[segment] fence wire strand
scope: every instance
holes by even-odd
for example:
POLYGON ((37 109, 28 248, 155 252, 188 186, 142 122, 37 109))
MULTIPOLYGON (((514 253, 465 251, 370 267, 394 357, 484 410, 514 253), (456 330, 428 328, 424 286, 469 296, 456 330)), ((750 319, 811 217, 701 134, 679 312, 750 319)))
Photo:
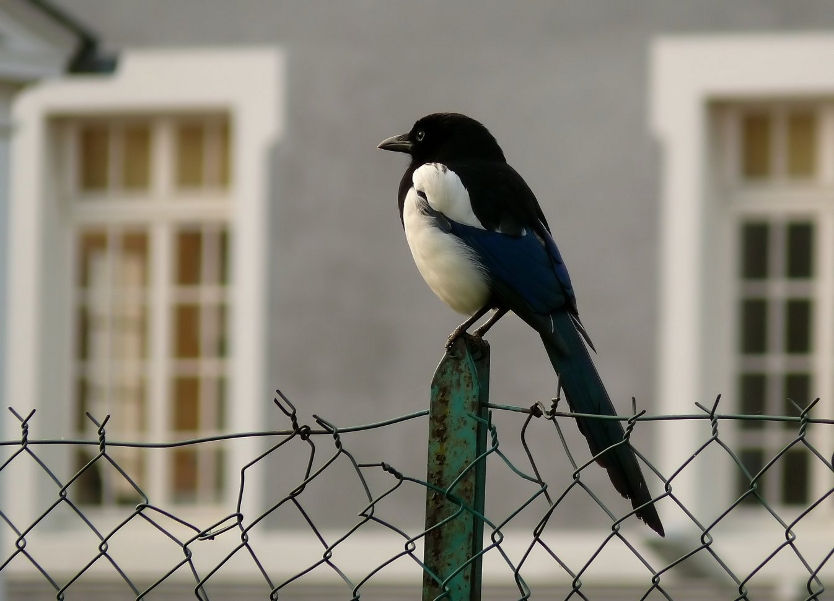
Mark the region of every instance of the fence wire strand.
MULTIPOLYGON (((834 573, 834 534, 824 556, 811 559, 802 549, 798 528, 815 509, 825 512, 831 529, 833 486, 784 517, 785 505, 774 503, 762 489, 763 476, 790 453, 800 450, 825 467, 829 486, 834 479, 833 461, 813 445, 808 427, 826 430, 815 433, 814 440, 834 440, 834 420, 811 416, 818 399, 804 407, 794 404, 798 416, 746 415, 719 413, 719 398, 709 407, 698 404, 699 413, 676 415, 649 415, 633 406, 633 416, 605 417, 561 411, 558 399, 525 407, 488 403, 490 412, 518 421, 519 461, 510 459, 493 419, 488 422, 489 440, 486 451, 475 462, 488 462, 491 471, 501 464, 523 485, 532 486, 532 492, 504 518, 491 515, 488 496, 484 515, 466 504, 454 492, 459 479, 443 490, 382 460, 362 462, 347 448, 343 437, 427 418, 427 410, 369 424, 342 428, 315 414, 312 424, 302 424, 295 406, 279 391, 274 404, 287 424, 287 429, 233 434, 163 443, 121 442, 107 439, 108 416, 87 415, 97 432, 97 440, 36 439, 29 436, 36 411, 23 415, 8 408, 20 426, 20 439, 0 441, 10 454, 0 465, 0 476, 28 460, 57 488, 56 495, 25 524, 19 524, 5 505, 13 491, 10 482, 4 484, 6 502, 0 508, 0 523, 7 543, 0 558, 0 573, 19 561, 60 599, 68 599, 80 579, 109 565, 114 579, 129 588, 134 599, 152 599, 166 584, 188 580, 197 599, 211 599, 211 584, 223 578, 242 557, 251 562, 266 599, 292 598, 293 586, 317 581, 324 569, 342 586, 344 597, 356 600, 394 564, 404 560, 413 564, 416 581, 424 572, 445 591, 436 600, 449 598, 447 583, 478 558, 473 557, 444 578, 428 569, 421 556, 422 542, 432 529, 415 529, 382 517, 380 510, 409 488, 442 495, 456 507, 444 523, 467 513, 484 524, 485 542, 480 555, 506 568, 517 600, 533 597, 537 584, 528 581, 528 566, 545 558, 566 586, 549 588, 565 599, 593 599, 592 588, 582 582, 593 569, 604 569, 605 552, 616 545, 624 546, 644 570, 645 577, 635 589, 639 599, 676 599, 675 585, 694 560, 705 566, 705 577, 730 586, 735 601, 756 599, 751 591, 763 582, 758 577, 789 552, 801 565, 803 592, 792 598, 821 601, 834 573), (677 469, 665 475, 645 455, 634 449, 640 461, 656 478, 654 499, 663 515, 675 511, 684 515, 692 536, 647 544, 653 535, 634 526, 636 509, 624 513, 609 506, 590 484, 586 472, 594 468, 595 458, 577 460, 562 429, 575 418, 624 420, 627 445, 638 424, 690 421, 709 422, 708 436, 677 469), (114 448, 169 449, 195 447, 239 439, 262 439, 264 449, 240 468, 236 504, 231 512, 207 525, 195 523, 187 506, 177 507, 177 512, 154 504, 127 469, 119 464, 114 448), (724 509, 706 521, 675 488, 685 472, 695 469, 696 461, 717 450, 743 475, 745 486, 724 509), (94 537, 96 546, 91 559, 71 574, 38 558, 36 529, 61 510, 75 516, 94 537), (292 509, 319 550, 315 560, 291 575, 280 572, 269 554, 260 553, 252 539, 283 509, 292 509), (739 507, 754 508, 776 523, 784 539, 765 554, 752 568, 740 571, 734 558, 720 549, 718 529, 739 518, 739 507), (607 524, 589 557, 580 559, 567 547, 555 545, 552 518, 570 495, 581 493, 607 517, 607 524), (334 536, 333 529, 321 526, 308 508, 313 484, 345 464, 362 494, 353 511, 358 519, 334 536), (115 539, 142 523, 180 550, 180 558, 150 582, 146 573, 134 573, 134 563, 121 562, 111 548, 115 539), (103 467, 111 468, 140 501, 133 506, 117 506, 122 515, 106 529, 94 517, 102 509, 73 497, 74 484, 103 467), (287 494, 264 503, 255 515, 246 515, 244 497, 256 467, 284 462, 291 444, 294 462, 300 455, 298 443, 305 449, 302 477, 287 494), (725 435, 740 424, 760 424, 779 421, 796 428, 793 437, 758 469, 752 471, 725 435), (358 578, 339 556, 346 544, 374 527, 399 540, 399 551, 380 561, 369 559, 358 578), (548 481, 530 429, 533 423, 552 425, 572 472, 569 481, 548 481), (91 447, 96 451, 78 470, 62 479, 60 469, 50 465, 42 450, 53 447, 71 452, 72 448, 91 447), (231 545, 208 565, 201 558, 204 542, 222 539, 231 545), (518 525, 522 516, 543 507, 532 528, 518 525), (510 549, 507 542, 521 533, 525 544, 510 549), (388 483, 380 488, 369 483, 369 475, 388 483)), ((334 503, 340 503, 339 491, 332 491, 334 503)))

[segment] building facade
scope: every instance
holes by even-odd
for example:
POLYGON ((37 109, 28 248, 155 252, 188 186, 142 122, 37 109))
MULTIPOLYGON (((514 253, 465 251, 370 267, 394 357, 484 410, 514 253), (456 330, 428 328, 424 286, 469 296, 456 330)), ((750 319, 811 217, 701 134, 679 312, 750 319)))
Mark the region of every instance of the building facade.
MULTIPOLYGON (((834 216, 829 207, 834 167, 834 34, 803 32, 834 27, 834 12, 824 3, 627 2, 569 2, 546 6, 462 2, 429 4, 181 1, 61 0, 58 6, 90 26, 120 59, 113 74, 66 75, 34 87, 15 100, 8 250, 5 402, 24 416, 36 408, 30 431, 35 438, 97 438, 97 419, 109 414, 109 438, 140 444, 288 427, 286 415, 269 402, 279 387, 308 424, 314 413, 341 427, 380 421, 425 409, 433 370, 457 318, 425 288, 408 254, 394 200, 404 163, 375 149, 381 139, 407 130, 418 117, 438 110, 464 112, 484 122, 537 195, 573 276, 581 314, 599 352, 594 359, 621 414, 636 406, 658 414, 695 413, 721 393, 727 413, 794 414, 820 396, 814 415, 832 419, 834 216)), ((106 532, 146 495, 156 504, 208 526, 237 507, 243 515, 261 515, 298 482, 294 466, 272 460, 250 475, 239 499, 240 469, 268 447, 251 439, 153 453, 134 446, 114 449, 111 454, 130 479, 99 462, 73 484, 72 497, 106 532)), ((491 333, 493 403, 525 406, 554 397, 556 381, 537 336, 508 316, 491 333)), ((811 430, 814 449, 792 447, 762 480, 763 495, 790 520, 832 490, 831 440, 811 430)), ((707 525, 750 486, 742 472, 720 456, 706 455, 674 480, 675 495, 707 525)), ((668 478, 710 437, 707 423, 638 425, 632 443, 668 478)), ((360 461, 387 463, 422 478, 426 447, 422 422, 403 431, 384 428, 349 441, 360 461)), ((749 574, 781 533, 761 507, 742 502, 721 541, 739 573, 749 574)), ((632 545, 654 565, 666 565, 699 544, 692 518, 667 498, 659 506, 669 536, 660 543, 632 517, 623 524, 632 545)), ((583 495, 571 495, 551 519, 553 545, 590 557, 612 525, 583 495)), ((652 579, 628 547, 611 545, 605 562, 582 577, 596 599, 640 598, 652 579)), ((264 522, 260 551, 288 574, 322 551, 298 515, 264 522)), ((26 539, 41 564, 64 576, 83 569, 89 553, 66 558, 80 531, 72 516, 48 521, 26 539)), ((725 432, 745 468, 755 474, 796 435, 779 423, 725 432)), ((338 502, 356 482, 348 470, 306 501, 305 509, 326 532, 342 532, 363 506, 338 502)), ((31 523, 54 499, 53 483, 15 463, 15 489, 6 499, 15 523, 31 523)), ((158 549, 157 537, 136 529, 122 561, 141 581, 157 579, 182 549, 158 549)), ((763 598, 794 599, 809 571, 793 558, 779 559, 749 583, 763 598)), ((9 598, 54 598, 55 590, 20 556, 9 564, 9 598)), ((698 564, 681 577, 680 598, 706 598, 734 586, 720 570, 698 564)), ((231 562, 217 581, 221 599, 263 594, 256 565, 231 562)), ((565 596, 573 578, 542 556, 527 563, 534 591, 565 596)), ((804 553, 824 558, 833 512, 825 502, 802 524, 804 553)), ((406 598, 420 574, 407 562, 380 573, 379 598, 406 598)), ((515 474, 494 470, 487 495, 498 514, 523 499, 515 474)), ((568 484, 573 468, 548 429, 533 436, 549 456, 548 477, 568 484)), ((80 446, 71 454, 43 451, 58 473, 69 476, 94 460, 97 450, 80 446)), ((422 525, 423 490, 399 498, 391 520, 410 529, 422 525)), ((330 598, 345 585, 331 574, 299 581, 297 598, 330 598)), ((114 599, 112 570, 101 569, 67 589, 114 599)), ((349 564, 361 572, 361 562, 399 541, 359 536, 349 564)), ((598 469, 586 472, 589 486, 624 515, 627 510, 598 469)), ((513 575, 498 565, 487 571, 488 594, 507 599, 513 575)), ((517 448, 521 421, 495 416, 505 442, 517 448)), ((563 431, 580 464, 588 459, 585 443, 572 424, 563 431)), ((186 573, 165 598, 194 595, 186 573)), ((20 424, 7 419, 6 439, 19 438, 20 424)), ((650 474, 650 488, 661 495, 664 482, 650 474)), ((535 524, 533 517, 519 520, 519 533, 535 524)))

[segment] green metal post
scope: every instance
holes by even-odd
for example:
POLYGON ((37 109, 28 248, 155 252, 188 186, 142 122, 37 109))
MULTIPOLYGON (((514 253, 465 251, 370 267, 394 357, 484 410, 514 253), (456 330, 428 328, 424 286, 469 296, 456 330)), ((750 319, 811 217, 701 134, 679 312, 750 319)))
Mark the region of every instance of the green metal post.
POLYGON ((450 601, 479 601, 481 596, 481 560, 480 556, 453 577, 453 573, 481 552, 483 543, 483 522, 472 514, 471 509, 483 516, 486 471, 483 459, 467 471, 477 458, 486 451, 488 410, 489 345, 485 342, 464 335, 457 340, 441 361, 432 380, 428 451, 427 481, 433 488, 427 490, 424 564, 423 601, 442 599, 450 601), (458 499, 466 509, 460 512, 460 504, 450 501, 445 493, 458 499), (437 581, 445 582, 448 593, 444 595, 444 586, 437 581))

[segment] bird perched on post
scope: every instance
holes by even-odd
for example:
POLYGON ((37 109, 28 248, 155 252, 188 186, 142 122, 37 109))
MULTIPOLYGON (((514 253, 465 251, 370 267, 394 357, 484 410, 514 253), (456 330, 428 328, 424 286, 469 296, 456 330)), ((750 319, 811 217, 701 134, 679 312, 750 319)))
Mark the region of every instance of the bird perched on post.
MULTIPOLYGON (((551 234, 550 229, 535 196, 521 176, 507 163, 502 150, 487 128, 474 119, 455 113, 435 113, 419 119, 408 133, 388 138, 378 145, 381 149, 409 154, 412 160, 399 185, 398 201, 401 220, 413 258, 422 276, 435 294, 455 311, 471 316, 449 336, 449 345, 492 308, 493 316, 472 334, 479 338, 509 310, 539 333, 572 412, 612 416, 617 414, 593 363, 587 347, 595 350, 578 316, 576 299, 567 269, 551 234)), ((577 418, 578 427, 618 492, 630 500, 638 517, 663 537, 664 531, 634 452, 624 441, 624 431, 619 421, 577 418)))

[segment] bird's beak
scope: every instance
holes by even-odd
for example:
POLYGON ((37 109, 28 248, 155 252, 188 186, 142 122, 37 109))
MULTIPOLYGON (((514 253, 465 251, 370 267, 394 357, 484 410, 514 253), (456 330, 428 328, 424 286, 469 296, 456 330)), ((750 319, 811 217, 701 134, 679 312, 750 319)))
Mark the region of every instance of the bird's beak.
POLYGON ((388 138, 382 141, 377 147, 380 149, 397 152, 410 153, 413 145, 411 141, 408 138, 409 134, 407 133, 388 138))

